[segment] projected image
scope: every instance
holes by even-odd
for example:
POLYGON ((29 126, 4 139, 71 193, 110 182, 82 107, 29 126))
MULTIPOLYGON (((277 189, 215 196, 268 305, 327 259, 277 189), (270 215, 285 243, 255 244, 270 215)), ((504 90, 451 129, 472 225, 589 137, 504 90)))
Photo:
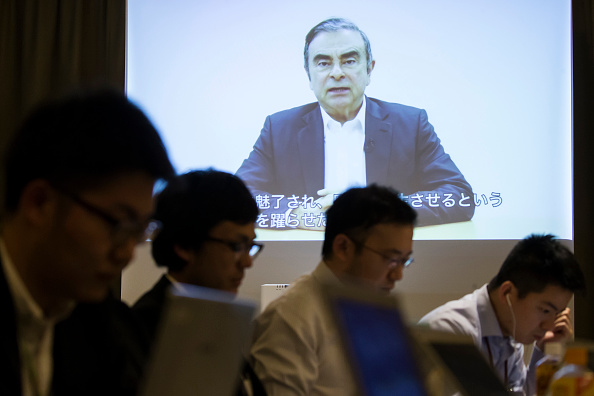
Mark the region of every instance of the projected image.
POLYGON ((307 0, 283 4, 269 0, 215 2, 130 0, 128 4, 128 61, 127 88, 129 96, 147 111, 161 132, 178 172, 209 167, 237 174, 249 185, 261 209, 257 238, 265 240, 323 240, 324 213, 337 194, 350 187, 377 183, 395 188, 420 216, 414 239, 520 239, 533 232, 553 233, 563 240, 572 238, 571 64, 570 5, 562 0, 543 3, 537 0, 492 2, 423 0, 414 2, 376 0, 357 2, 307 0), (329 18, 338 18, 319 26, 306 38, 311 29, 329 18))
POLYGON ((472 189, 442 146, 424 110, 365 97, 365 90, 370 81, 375 62, 367 36, 352 22, 343 18, 332 18, 321 22, 311 29, 306 38, 304 61, 310 87, 318 101, 310 104, 277 113, 268 117, 253 150, 236 173, 252 190, 263 212, 258 222, 261 227, 317 229, 324 229, 324 214, 336 196, 349 188, 373 183, 390 186, 401 192, 419 214, 418 226, 469 220, 474 212, 472 189))

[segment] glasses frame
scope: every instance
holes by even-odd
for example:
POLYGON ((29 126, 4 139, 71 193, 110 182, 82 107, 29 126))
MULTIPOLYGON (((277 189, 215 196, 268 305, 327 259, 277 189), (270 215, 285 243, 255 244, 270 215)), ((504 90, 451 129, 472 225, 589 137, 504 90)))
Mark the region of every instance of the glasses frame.
POLYGON ((397 259, 370 247, 361 242, 349 237, 349 238, 354 244, 367 249, 375 253, 381 257, 388 262, 388 266, 391 270, 401 265, 402 268, 406 268, 410 266, 414 261, 414 257, 402 258, 397 259))
POLYGON ((129 219, 123 220, 118 219, 99 207, 86 201, 77 194, 67 190, 53 186, 55 189, 81 207, 102 220, 109 225, 114 245, 119 246, 123 244, 130 239, 135 239, 137 243, 153 240, 161 229, 162 223, 157 220, 151 219, 143 223, 129 219))
POLYGON ((205 237, 205 241, 210 241, 220 243, 227 246, 231 250, 236 254, 247 253, 253 260, 260 254, 264 247, 264 245, 260 243, 254 242, 249 243, 245 242, 235 242, 209 236, 205 237), (256 246, 257 250, 253 251, 256 246))

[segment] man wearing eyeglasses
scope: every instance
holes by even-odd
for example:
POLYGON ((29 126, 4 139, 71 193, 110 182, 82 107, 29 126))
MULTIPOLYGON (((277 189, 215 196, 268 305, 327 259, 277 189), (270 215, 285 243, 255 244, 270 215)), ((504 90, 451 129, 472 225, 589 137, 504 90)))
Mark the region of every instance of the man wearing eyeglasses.
POLYGON ((324 307, 322 291, 325 285, 349 284, 376 290, 381 293, 388 293, 403 276, 403 269, 412 263, 412 239, 416 213, 410 206, 400 199, 397 192, 389 188, 373 185, 363 188, 353 188, 340 195, 326 213, 327 219, 321 261, 311 274, 301 277, 278 299, 270 303, 262 314, 256 319, 253 343, 250 351, 254 368, 269 395, 355 395, 357 390, 341 350, 338 332, 324 307))
MULTIPOLYGON (((160 222, 162 227, 152 244, 152 254, 158 266, 167 267, 167 272, 155 285, 136 302, 133 308, 144 323, 153 341, 160 320, 167 292, 172 286, 183 289, 184 284, 201 286, 233 293, 237 293, 245 274, 245 270, 252 266, 253 261, 264 246, 254 241, 256 235, 254 230, 258 212, 256 202, 243 182, 237 177, 231 174, 210 169, 187 172, 169 181, 168 185, 157 197, 154 218, 160 222)), ((246 379, 238 391, 239 394, 261 395, 264 391, 249 365, 245 365, 244 372, 246 379)))
POLYGON ((159 135, 146 116, 121 93, 109 91, 76 94, 42 106, 32 113, 14 137, 4 159, 4 195, 0 244, 0 310, 3 320, 0 330, 0 353, 3 368, 0 372, 0 395, 115 395, 134 394, 141 375, 147 344, 142 342, 140 326, 127 306, 109 295, 110 287, 131 259, 136 245, 156 230, 152 217, 152 188, 157 179, 170 177, 174 173, 159 135))

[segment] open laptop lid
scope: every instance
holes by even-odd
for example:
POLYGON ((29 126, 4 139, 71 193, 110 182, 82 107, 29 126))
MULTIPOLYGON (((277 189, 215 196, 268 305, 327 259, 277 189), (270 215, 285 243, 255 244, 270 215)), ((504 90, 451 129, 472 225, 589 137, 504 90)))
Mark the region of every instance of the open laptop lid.
POLYGON ((493 370, 470 336, 433 330, 425 326, 416 326, 411 329, 415 338, 422 344, 429 347, 439 358, 437 365, 454 378, 448 384, 454 386, 462 394, 470 396, 503 396, 508 394, 502 381, 493 370))
POLYGON ((341 336, 353 374, 357 378, 360 389, 359 394, 369 396, 397 395, 416 396, 424 396, 428 394, 407 327, 402 317, 395 297, 383 295, 360 288, 328 286, 324 290, 328 305, 341 336))
POLYGON ((233 394, 238 384, 243 350, 252 335, 252 319, 257 307, 252 302, 236 299, 234 295, 216 290, 187 285, 171 289, 146 375, 141 396, 160 396, 164 395, 187 396, 227 396, 233 394))

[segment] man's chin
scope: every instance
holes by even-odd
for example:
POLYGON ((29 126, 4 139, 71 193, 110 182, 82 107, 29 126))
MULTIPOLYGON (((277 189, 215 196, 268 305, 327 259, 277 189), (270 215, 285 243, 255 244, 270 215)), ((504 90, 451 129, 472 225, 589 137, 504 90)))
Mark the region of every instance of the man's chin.
POLYGON ((218 291, 234 295, 237 295, 240 287, 235 284, 231 284, 231 285, 221 285, 218 287, 212 289, 217 290, 219 290, 218 291))
POLYGON ((379 289, 382 294, 388 295, 392 292, 393 288, 394 287, 383 287, 379 289))
POLYGON ((372 289, 383 295, 389 295, 393 289, 394 286, 387 285, 369 284, 369 285, 371 288, 372 289))
POLYGON ((348 118, 356 116, 358 108, 358 106, 355 106, 351 97, 343 96, 338 96, 326 101, 326 104, 322 106, 327 113, 334 119, 337 120, 337 118, 348 118))
POLYGON ((542 343, 545 340, 546 334, 544 335, 536 335, 532 337, 528 344, 535 342, 538 344, 542 343))
POLYGON ((539 342, 539 338, 538 340, 536 336, 527 336, 523 337, 517 337, 513 340, 516 342, 521 344, 528 345, 532 344, 535 342, 539 342))
POLYGON ((103 301, 108 296, 109 292, 109 287, 105 287, 101 288, 88 288, 84 290, 76 296, 75 300, 78 302, 89 303, 97 303, 103 301))

